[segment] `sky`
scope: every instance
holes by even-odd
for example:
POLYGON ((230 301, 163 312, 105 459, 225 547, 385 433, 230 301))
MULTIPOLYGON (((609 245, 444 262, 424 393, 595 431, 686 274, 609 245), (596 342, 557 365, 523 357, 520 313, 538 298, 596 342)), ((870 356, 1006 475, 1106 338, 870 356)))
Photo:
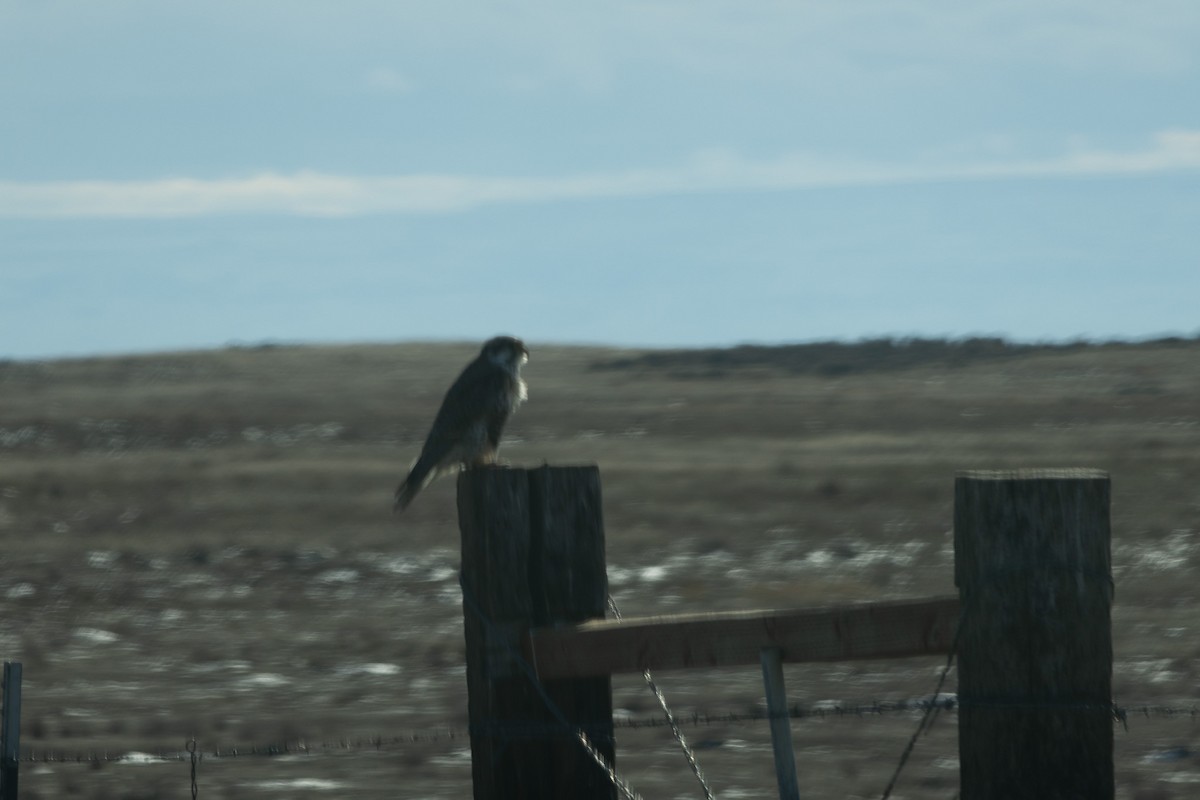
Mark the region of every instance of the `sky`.
POLYGON ((1200 3, 1033 0, 947 0, 564 2, 248 0, 0 0, 0 358, 29 359, 219 347, 232 344, 478 340, 505 332, 536 342, 700 346, 899 336, 1002 336, 1016 340, 1131 339, 1200 332, 1200 3))

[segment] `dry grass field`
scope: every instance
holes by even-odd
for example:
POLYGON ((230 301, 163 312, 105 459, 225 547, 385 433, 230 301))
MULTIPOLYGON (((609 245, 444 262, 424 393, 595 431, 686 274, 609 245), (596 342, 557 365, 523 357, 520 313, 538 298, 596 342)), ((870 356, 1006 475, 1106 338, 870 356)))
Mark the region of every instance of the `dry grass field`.
MULTIPOLYGON (((470 794, 454 481, 437 482, 401 518, 390 515, 391 492, 417 450, 444 390, 477 348, 476 343, 345 347, 270 346, 121 358, 0 363, 0 657, 25 664, 23 746, 35 754, 176 754, 193 735, 208 755, 197 772, 200 798, 463 798, 470 794), (308 753, 212 758, 211 752, 286 744, 309 744, 308 753)), ((717 351, 640 352, 531 344, 530 401, 511 422, 502 455, 515 465, 596 463, 602 471, 611 590, 626 614, 799 606, 953 593, 951 520, 954 471, 968 468, 1093 467, 1112 474, 1116 702, 1193 708, 1200 700, 1200 339, 1026 348, 995 342, 891 342, 717 351)), ((917 720, 912 714, 808 718, 794 723, 802 790, 810 798, 879 797, 917 720)), ((1118 798, 1188 798, 1200 790, 1200 731, 1193 716, 1150 715, 1116 730, 1118 798)), ((25 763, 21 775, 22 798, 148 799, 186 796, 188 764, 131 757, 118 761, 25 763)), ((787 667, 789 696, 800 705, 905 700, 932 692, 941 659, 787 667)), ((775 797, 767 727, 760 721, 686 727, 719 798, 775 797)), ((646 798, 702 796, 666 730, 619 728, 618 765, 646 798)), ((680 716, 752 712, 762 707, 760 674, 752 669, 661 674, 660 681, 680 716)), ((957 789, 955 716, 947 713, 918 745, 893 797, 950 799, 957 789)), ((658 708, 639 679, 619 677, 613 685, 621 718, 652 719, 658 708)))

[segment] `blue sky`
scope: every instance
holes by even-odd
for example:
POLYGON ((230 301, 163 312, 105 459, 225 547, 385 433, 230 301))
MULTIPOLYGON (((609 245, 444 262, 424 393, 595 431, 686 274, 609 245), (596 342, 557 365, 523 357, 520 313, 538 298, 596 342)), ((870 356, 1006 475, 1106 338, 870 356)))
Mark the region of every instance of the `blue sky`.
POLYGON ((895 335, 1003 335, 1018 339, 1121 338, 1200 333, 1200 5, 1188 0, 1147 2, 715 2, 313 2, 0 0, 0 357, 30 358, 220 346, 231 342, 480 339, 503 330, 537 342, 698 345, 895 335))

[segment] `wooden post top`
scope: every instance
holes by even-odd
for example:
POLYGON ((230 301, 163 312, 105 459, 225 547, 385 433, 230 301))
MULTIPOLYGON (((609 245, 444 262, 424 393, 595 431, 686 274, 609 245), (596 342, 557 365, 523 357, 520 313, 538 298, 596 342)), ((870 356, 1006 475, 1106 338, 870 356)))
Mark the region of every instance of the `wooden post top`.
POLYGON ((1110 477, 1108 471, 1088 468, 1023 468, 1006 470, 960 470, 955 473, 955 478, 982 481, 1045 480, 1106 480, 1110 477))

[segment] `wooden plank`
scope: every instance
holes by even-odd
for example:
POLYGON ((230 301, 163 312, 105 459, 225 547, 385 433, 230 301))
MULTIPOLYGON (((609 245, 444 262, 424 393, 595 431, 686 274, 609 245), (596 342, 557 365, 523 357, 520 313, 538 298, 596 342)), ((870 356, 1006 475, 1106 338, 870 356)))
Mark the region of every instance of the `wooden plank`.
POLYGON ((791 724, 782 668, 781 650, 774 648, 764 648, 761 652, 761 660, 764 679, 765 696, 770 725, 778 789, 780 800, 799 800, 799 789, 796 771, 794 749, 791 731, 791 724))
POLYGON ((752 611, 595 621, 573 625, 536 628, 528 632, 524 643, 527 657, 543 678, 599 676, 617 673, 746 665, 759 663, 762 648, 779 648, 783 663, 893 658, 947 653, 952 643, 959 612, 958 597, 859 604, 834 608, 752 611))
POLYGON ((1114 797, 1111 607, 1113 596, 1110 555, 1110 482, 1107 473, 1090 470, 1022 471, 1012 472, 968 472, 957 475, 955 489, 955 574, 963 601, 963 628, 958 647, 958 676, 960 779, 962 800, 982 800, 1083 798, 1109 800, 1114 797))

